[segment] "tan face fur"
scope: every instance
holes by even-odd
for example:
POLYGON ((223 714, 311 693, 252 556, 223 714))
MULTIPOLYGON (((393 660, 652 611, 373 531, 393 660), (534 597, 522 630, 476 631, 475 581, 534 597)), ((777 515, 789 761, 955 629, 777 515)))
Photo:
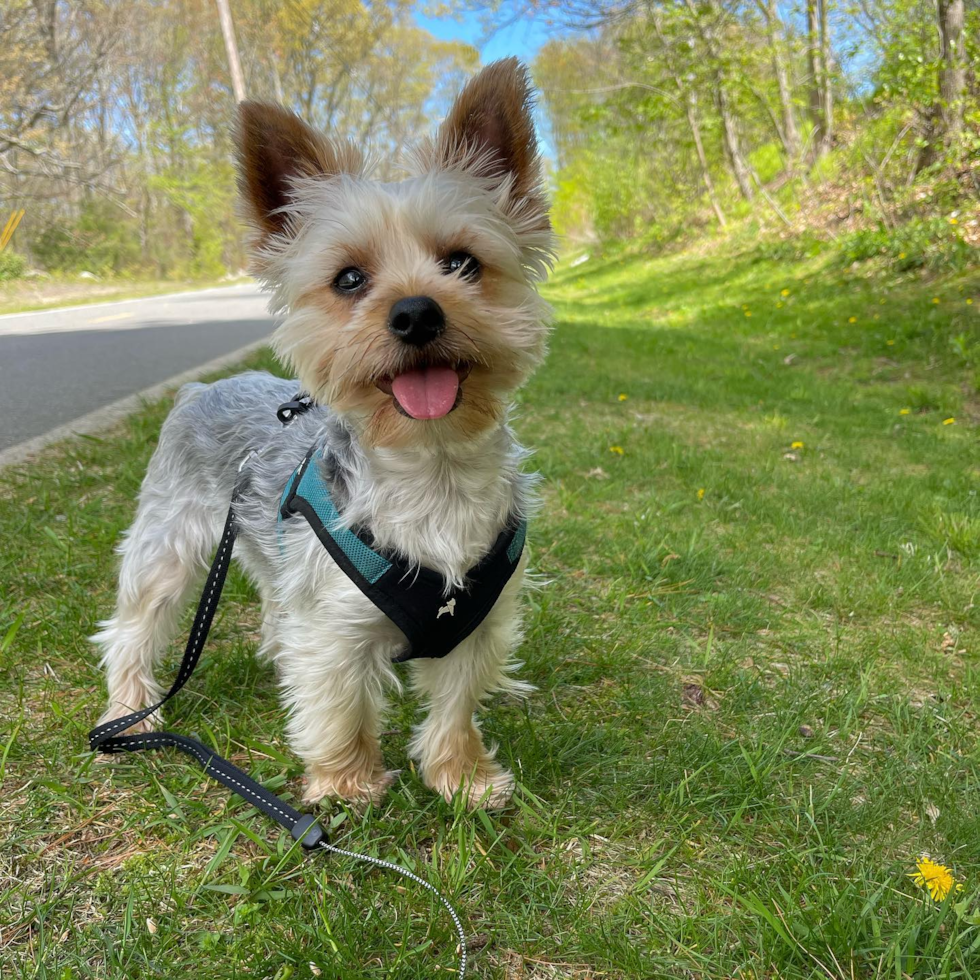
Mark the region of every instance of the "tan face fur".
POLYGON ((244 102, 237 132, 241 192, 253 231, 252 254, 255 273, 273 288, 274 307, 286 314, 274 340, 277 352, 295 370, 305 390, 348 419, 367 446, 394 448, 450 445, 471 440, 501 424, 510 398, 544 356, 549 311, 534 289, 549 269, 554 245, 544 200, 530 109, 530 92, 525 70, 513 59, 488 66, 465 87, 436 137, 416 149, 412 175, 400 183, 372 182, 356 148, 332 142, 279 106, 244 102), (390 378, 424 365, 456 366, 461 382, 456 408, 440 419, 408 418, 391 394, 390 378), (406 344, 388 328, 392 306, 404 297, 431 297, 445 313, 445 331, 423 347, 406 344), (479 262, 478 275, 448 271, 448 257, 464 251, 479 262), (344 293, 337 286, 338 275, 347 268, 357 268, 367 279, 355 293, 344 293))

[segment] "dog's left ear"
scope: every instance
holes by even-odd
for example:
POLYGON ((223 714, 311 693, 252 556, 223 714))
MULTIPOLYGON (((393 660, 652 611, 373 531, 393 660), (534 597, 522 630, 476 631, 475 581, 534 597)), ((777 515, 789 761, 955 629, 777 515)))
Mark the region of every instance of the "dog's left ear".
POLYGON ((541 188, 541 167, 532 115, 534 98, 527 68, 514 57, 489 64, 464 87, 439 130, 430 164, 439 167, 461 167, 501 183, 509 176, 511 180, 509 199, 515 204, 523 204, 522 211, 534 211, 544 226, 548 226, 547 207, 541 188))

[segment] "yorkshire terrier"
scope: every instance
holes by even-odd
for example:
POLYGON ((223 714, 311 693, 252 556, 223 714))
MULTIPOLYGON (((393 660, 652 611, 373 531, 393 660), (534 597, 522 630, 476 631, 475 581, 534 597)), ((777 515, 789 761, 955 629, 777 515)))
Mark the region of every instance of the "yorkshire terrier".
MULTIPOLYGON (((274 661, 287 713, 288 741, 306 765, 305 800, 379 801, 396 774, 386 770, 379 742, 386 691, 399 687, 392 660, 405 641, 398 629, 350 580, 303 521, 279 521, 284 485, 313 445, 345 528, 367 529, 376 547, 441 575, 447 604, 509 522, 526 516, 533 501, 533 478, 520 470, 526 455, 507 423, 511 398, 543 358, 551 313, 535 289, 552 265, 554 246, 532 118, 532 95, 527 71, 515 58, 490 64, 466 84, 437 133, 413 149, 406 179, 388 183, 372 179, 366 157, 354 144, 328 138, 279 105, 247 101, 240 106, 236 136, 239 188, 250 231, 253 272, 272 291, 270 310, 283 316, 273 338, 274 350, 299 380, 288 382, 258 371, 182 388, 164 425, 141 489, 136 517, 118 548, 122 558, 116 609, 93 639, 101 648, 110 699, 103 723, 152 704, 163 692, 153 672, 210 560, 245 456, 248 482, 234 508, 240 529, 235 554, 263 600, 260 651, 274 661), (275 410, 302 390, 314 406, 284 427, 275 410)), ((519 594, 526 551, 487 617, 445 658, 411 660, 412 682, 429 707, 408 749, 427 785, 448 799, 463 791, 470 806, 501 806, 512 796, 514 779, 485 744, 474 713, 491 692, 525 693, 510 658, 521 636, 519 594)))

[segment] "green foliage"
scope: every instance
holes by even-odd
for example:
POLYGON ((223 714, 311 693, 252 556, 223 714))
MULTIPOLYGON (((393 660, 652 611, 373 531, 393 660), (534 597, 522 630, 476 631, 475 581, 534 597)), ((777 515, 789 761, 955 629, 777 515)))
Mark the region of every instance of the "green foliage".
POLYGON ((21 277, 27 269, 27 262, 24 257, 8 248, 0 253, 0 282, 13 280, 21 277))
MULTIPOLYGON (((0 198, 32 201, 30 225, 19 233, 18 242, 40 265, 57 272, 207 278, 243 268, 242 229, 235 219, 232 133, 236 106, 214 3, 165 0, 139 4, 84 0, 5 0, 0 15, 0 198)), ((378 176, 393 177, 401 164, 396 152, 426 133, 445 112, 450 98, 480 61, 475 47, 461 41, 440 39, 416 22, 414 0, 371 3, 364 0, 235 0, 235 27, 250 98, 281 102, 334 137, 353 140, 379 161, 378 176)))
POLYGON ((862 262, 880 258, 888 260, 899 270, 927 269, 934 272, 963 270, 977 261, 976 250, 965 242, 955 226, 945 219, 936 217, 924 219, 913 219, 895 229, 881 227, 859 230, 841 237, 837 244, 839 260, 844 263, 862 262))
POLYGON ((235 200, 233 168, 228 160, 211 163, 193 160, 180 169, 172 168, 150 178, 149 187, 158 192, 174 214, 181 217, 183 247, 171 256, 159 255, 158 260, 168 273, 203 278, 216 277, 226 271, 225 252, 228 242, 233 240, 237 229, 234 222, 235 200))
POLYGON ((137 229, 133 220, 117 207, 102 199, 90 199, 83 204, 76 220, 46 227, 32 243, 32 251, 42 266, 52 272, 75 273, 86 271, 101 275, 124 273, 138 264, 140 256, 137 229))
POLYGON ((759 261, 786 262, 798 262, 815 257, 828 247, 826 241, 811 233, 803 233, 780 239, 767 239, 760 242, 755 253, 759 261))
MULTIPOLYGON (((557 222, 574 235, 641 238, 647 228, 735 227, 737 233, 805 225, 817 235, 832 239, 843 219, 848 233, 863 223, 888 225, 950 214, 973 204, 975 176, 962 164, 980 152, 980 95, 974 66, 979 62, 980 7, 968 5, 965 36, 967 79, 962 101, 966 130, 956 138, 939 129, 947 124, 938 104, 939 74, 946 66, 939 49, 936 6, 904 0, 873 0, 860 19, 839 14, 830 21, 833 139, 824 145, 810 106, 813 98, 822 106, 822 93, 811 89, 806 30, 785 5, 765 2, 705 3, 657 4, 603 19, 593 33, 568 35, 543 47, 535 66, 559 155, 557 222)), ((970 255, 955 238, 939 234, 934 244, 910 243, 908 265, 936 269, 961 267, 970 255)), ((890 250, 872 227, 847 240, 847 252, 861 255, 890 250)))
POLYGON ((749 162, 755 170, 760 182, 768 183, 776 178, 784 171, 786 163, 782 148, 777 142, 769 141, 753 149, 749 156, 749 162))

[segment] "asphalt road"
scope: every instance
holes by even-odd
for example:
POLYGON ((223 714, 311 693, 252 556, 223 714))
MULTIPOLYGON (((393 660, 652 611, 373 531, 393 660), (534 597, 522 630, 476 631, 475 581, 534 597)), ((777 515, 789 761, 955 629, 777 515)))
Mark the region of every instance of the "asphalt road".
POLYGON ((91 412, 269 336, 274 323, 266 311, 267 298, 256 285, 248 284, 126 301, 0 316, 0 452, 43 434, 91 412))

